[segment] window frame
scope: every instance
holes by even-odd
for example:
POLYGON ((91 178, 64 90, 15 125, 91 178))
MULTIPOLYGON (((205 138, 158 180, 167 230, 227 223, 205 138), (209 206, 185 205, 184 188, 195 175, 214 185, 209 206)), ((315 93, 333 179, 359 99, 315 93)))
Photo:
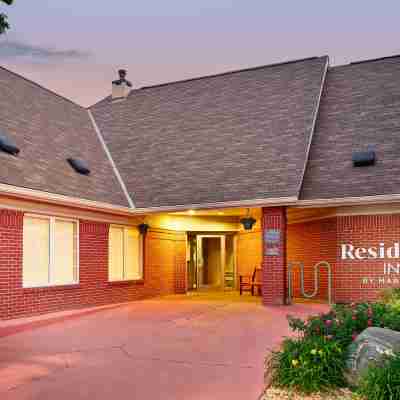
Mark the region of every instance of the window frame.
POLYGON ((107 281, 111 284, 115 283, 138 282, 144 281, 144 245, 143 234, 139 230, 137 226, 131 225, 111 224, 109 225, 108 244, 108 252, 107 275, 107 281), (110 278, 110 259, 111 261, 110 252, 110 232, 112 228, 123 229, 123 267, 123 275, 122 279, 112 280, 110 278), (127 239, 127 231, 130 229, 137 229, 139 236, 139 252, 138 256, 139 258, 138 263, 141 274, 140 278, 133 279, 129 278, 125 278, 126 274, 126 267, 125 269, 126 261, 126 253, 125 248, 127 239))
POLYGON ((75 286, 80 284, 80 260, 79 245, 80 241, 79 234, 79 219, 60 216, 28 213, 25 213, 23 217, 40 219, 49 220, 49 248, 48 283, 33 285, 35 284, 26 284, 23 279, 24 263, 22 263, 22 287, 27 289, 32 288, 48 288, 52 287, 75 286), (55 227, 56 221, 63 221, 75 223, 76 229, 75 241, 76 249, 76 278, 74 281, 63 283, 55 283, 51 281, 51 277, 55 274, 51 272, 56 268, 57 263, 55 258, 55 227))

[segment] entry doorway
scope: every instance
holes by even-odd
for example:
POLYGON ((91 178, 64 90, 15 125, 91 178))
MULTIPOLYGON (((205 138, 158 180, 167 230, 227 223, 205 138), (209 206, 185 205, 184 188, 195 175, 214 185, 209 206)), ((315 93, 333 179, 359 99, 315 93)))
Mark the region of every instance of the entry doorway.
POLYGON ((188 268, 188 286, 189 290, 225 290, 234 289, 236 285, 235 283, 236 259, 235 255, 236 237, 232 234, 188 233, 188 251, 189 255, 188 268))

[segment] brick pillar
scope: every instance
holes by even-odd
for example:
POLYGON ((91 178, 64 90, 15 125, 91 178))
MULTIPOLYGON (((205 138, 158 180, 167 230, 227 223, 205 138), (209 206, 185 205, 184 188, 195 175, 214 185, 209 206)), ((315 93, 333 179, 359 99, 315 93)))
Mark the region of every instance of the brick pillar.
POLYGON ((23 213, 18 211, 6 210, 0 210, 0 320, 10 318, 13 314, 15 307, 23 301, 19 290, 22 286, 22 255, 23 233, 23 213))
POLYGON ((286 207, 270 207, 262 209, 262 217, 263 253, 262 259, 263 279, 262 295, 264 305, 281 305, 285 304, 286 288, 286 238, 287 232, 286 207))

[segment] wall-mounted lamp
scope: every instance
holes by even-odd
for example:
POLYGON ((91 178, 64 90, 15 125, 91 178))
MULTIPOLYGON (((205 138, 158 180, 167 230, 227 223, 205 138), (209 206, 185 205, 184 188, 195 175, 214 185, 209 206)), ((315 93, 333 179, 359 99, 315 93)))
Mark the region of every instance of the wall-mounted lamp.
POLYGON ((149 228, 149 225, 145 223, 143 223, 138 226, 139 230, 140 233, 142 234, 146 234, 149 228))

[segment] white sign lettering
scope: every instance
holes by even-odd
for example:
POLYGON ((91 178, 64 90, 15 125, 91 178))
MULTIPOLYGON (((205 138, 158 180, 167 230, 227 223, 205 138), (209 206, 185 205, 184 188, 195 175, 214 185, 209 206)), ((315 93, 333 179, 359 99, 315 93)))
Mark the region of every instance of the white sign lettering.
POLYGON ((348 259, 351 260, 381 259, 400 259, 400 242, 395 242, 392 246, 386 247, 384 243, 381 243, 377 246, 373 246, 368 248, 362 247, 356 247, 351 244, 341 244, 341 259, 344 260, 348 259))

